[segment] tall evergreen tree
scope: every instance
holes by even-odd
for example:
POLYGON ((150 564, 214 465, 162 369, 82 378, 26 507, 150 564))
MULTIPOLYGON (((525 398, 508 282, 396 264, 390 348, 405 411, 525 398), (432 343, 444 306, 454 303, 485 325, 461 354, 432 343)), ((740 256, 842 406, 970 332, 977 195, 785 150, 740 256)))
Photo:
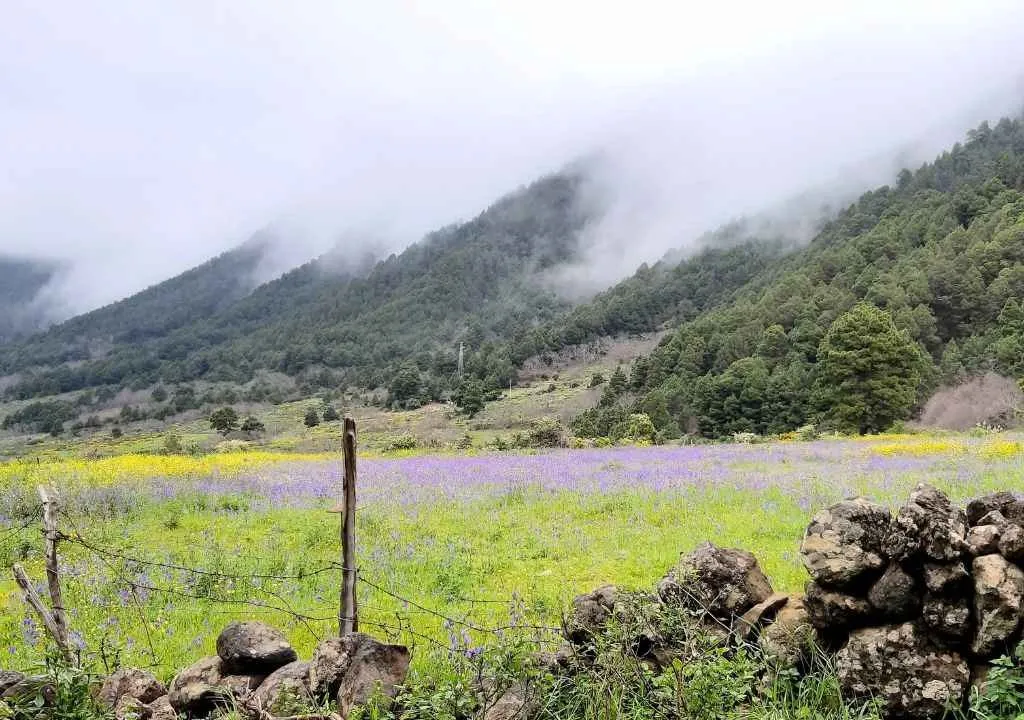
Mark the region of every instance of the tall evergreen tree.
POLYGON ((921 378, 922 357, 918 346, 896 327, 890 315, 871 304, 862 302, 835 320, 820 343, 818 355, 817 399, 827 421, 842 430, 866 433, 884 430, 897 421, 906 418, 914 407, 921 378))

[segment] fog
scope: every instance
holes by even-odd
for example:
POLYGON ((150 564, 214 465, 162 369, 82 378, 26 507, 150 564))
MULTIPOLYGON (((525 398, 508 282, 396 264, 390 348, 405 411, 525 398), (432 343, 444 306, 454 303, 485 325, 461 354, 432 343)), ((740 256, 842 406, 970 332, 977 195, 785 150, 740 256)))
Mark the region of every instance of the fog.
POLYGON ((437 227, 475 215, 500 195, 581 157, 599 158, 586 200, 600 217, 583 233, 588 261, 562 279, 576 291, 593 290, 736 216, 769 213, 799 195, 811 201, 789 205, 778 219, 798 237, 814 225, 790 209, 835 205, 933 155, 979 121, 1019 109, 1024 50, 1018 50, 1024 12, 1017 2, 835 2, 826 16, 818 3, 688 3, 474 2, 468 0, 280 3, 267 0, 186 0, 158 6, 121 0, 100 3, 7 1, 0 36, 0 253, 66 259, 72 268, 48 294, 66 313, 97 307, 175 274, 268 229, 280 241, 259 280, 340 244, 361 256, 366 249, 397 250, 437 227))

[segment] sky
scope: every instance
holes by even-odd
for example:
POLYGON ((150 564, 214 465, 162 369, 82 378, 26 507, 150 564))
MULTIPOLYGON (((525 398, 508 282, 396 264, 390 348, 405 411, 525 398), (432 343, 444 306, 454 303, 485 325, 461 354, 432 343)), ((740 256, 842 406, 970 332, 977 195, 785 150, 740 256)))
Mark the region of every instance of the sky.
POLYGON ((282 263, 300 263, 336 242, 402 248, 436 227, 476 215, 498 196, 585 155, 601 154, 591 198, 603 217, 585 231, 589 259, 565 281, 596 288, 737 215, 760 212, 805 191, 826 187, 839 200, 890 179, 901 166, 926 160, 980 121, 1021 109, 1024 85, 1024 4, 1011 0, 692 2, 545 0, 490 1, 182 0, 166 3, 5 0, 0 43, 0 253, 39 255, 72 263, 58 291, 69 309, 84 310, 118 299, 203 261, 269 226, 283 241, 282 263))

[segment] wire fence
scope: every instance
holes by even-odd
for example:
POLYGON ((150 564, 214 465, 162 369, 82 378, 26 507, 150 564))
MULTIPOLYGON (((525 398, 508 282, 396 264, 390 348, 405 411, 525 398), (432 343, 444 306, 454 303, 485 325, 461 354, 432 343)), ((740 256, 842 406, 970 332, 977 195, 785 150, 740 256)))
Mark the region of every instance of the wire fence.
MULTIPOLYGON (((337 604, 313 603, 301 593, 301 584, 313 582, 338 592, 347 566, 337 561, 291 572, 234 571, 220 567, 204 567, 170 559, 150 557, 137 547, 119 547, 107 537, 94 536, 80 526, 80 520, 63 508, 57 511, 59 526, 53 539, 62 549, 62 580, 71 586, 103 577, 104 583, 121 594, 123 605, 121 612, 129 613, 138 629, 151 668, 165 665, 151 619, 156 597, 203 604, 203 615, 240 617, 244 611, 268 620, 275 618, 294 622, 318 641, 338 633, 337 625, 345 619, 337 604), (74 567, 66 562, 72 557, 77 561, 74 567)), ((505 599, 458 596, 445 598, 448 610, 433 606, 361 567, 354 568, 359 590, 358 625, 393 642, 401 642, 413 648, 424 645, 459 659, 472 660, 479 644, 502 639, 507 633, 526 633, 539 646, 559 644, 563 627, 528 621, 515 594, 505 599), (507 608, 510 621, 493 622, 494 613, 500 608, 507 608), (452 612, 451 606, 475 608, 479 611, 452 612), (474 634, 474 643, 468 642, 466 632, 474 634)), ((27 519, 0 532, 0 543, 17 538, 42 537, 38 519, 27 519)), ((84 587, 71 595, 78 598, 88 595, 84 587)), ((72 642, 83 642, 79 633, 71 632, 72 642)))

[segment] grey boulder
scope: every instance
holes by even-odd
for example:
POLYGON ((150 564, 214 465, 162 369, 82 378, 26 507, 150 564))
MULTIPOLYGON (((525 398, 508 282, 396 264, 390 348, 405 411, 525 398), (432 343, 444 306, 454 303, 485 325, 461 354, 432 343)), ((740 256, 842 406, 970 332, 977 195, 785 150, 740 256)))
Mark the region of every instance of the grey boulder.
POLYGON ((803 562, 813 580, 821 585, 839 588, 850 588, 862 582, 866 576, 876 575, 887 564, 882 547, 889 530, 891 519, 889 509, 863 498, 855 498, 837 503, 815 515, 805 533, 800 550, 803 562))
POLYGON ((234 672, 256 672, 269 673, 298 659, 296 652, 278 630, 263 623, 255 621, 230 623, 218 636, 216 645, 218 654, 224 662, 226 668, 234 672))

